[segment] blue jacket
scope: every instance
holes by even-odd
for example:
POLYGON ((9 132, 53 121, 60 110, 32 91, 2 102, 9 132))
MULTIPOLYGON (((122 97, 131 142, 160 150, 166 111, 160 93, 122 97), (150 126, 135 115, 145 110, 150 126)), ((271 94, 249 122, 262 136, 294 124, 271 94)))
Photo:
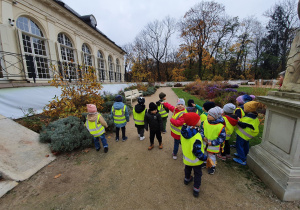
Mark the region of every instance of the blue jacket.
MULTIPOLYGON (((212 146, 220 145, 221 144, 225 141, 226 137, 226 135, 225 126, 224 126, 219 135, 218 138, 212 141, 211 142, 212 146)), ((210 124, 216 124, 220 123, 225 124, 224 118, 222 117, 218 118, 217 120, 213 121, 209 121, 210 124)), ((200 128, 200 133, 203 139, 205 136, 204 134, 203 123, 200 128)))
MULTIPOLYGON (((181 131, 182 136, 186 139, 190 139, 191 138, 199 132, 199 128, 193 128, 189 126, 185 125, 183 125, 181 131)), ((202 154, 201 147, 201 141, 197 139, 193 145, 193 149, 192 153, 199 159, 203 161, 205 161, 207 160, 207 156, 203 153, 202 154)))
MULTIPOLYGON (((119 110, 124 108, 124 103, 122 102, 115 102, 113 105, 113 106, 115 110, 119 110)), ((127 122, 129 122, 129 113, 126 105, 125 113, 125 117, 127 122)), ((126 121, 125 123, 120 124, 116 124, 115 122, 115 126, 120 128, 126 126, 126 121)), ((113 113, 111 108, 111 117, 113 120, 113 113)))

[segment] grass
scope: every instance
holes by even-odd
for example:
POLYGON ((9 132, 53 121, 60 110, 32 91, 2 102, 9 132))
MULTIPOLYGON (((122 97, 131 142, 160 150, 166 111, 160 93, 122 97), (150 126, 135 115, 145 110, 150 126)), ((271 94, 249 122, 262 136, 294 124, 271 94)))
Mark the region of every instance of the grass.
POLYGON ((265 96, 270 91, 274 91, 278 89, 267 88, 259 87, 254 86, 256 87, 241 87, 237 88, 237 91, 240 92, 244 92, 250 95, 261 96, 265 96))
POLYGON ((200 99, 195 96, 191 95, 188 93, 184 91, 182 90, 184 89, 178 88, 172 88, 172 89, 174 92, 178 97, 179 98, 183 98, 185 101, 187 105, 187 101, 190 99, 193 99, 196 105, 197 104, 201 106, 204 106, 202 105, 206 102, 205 101, 200 99))

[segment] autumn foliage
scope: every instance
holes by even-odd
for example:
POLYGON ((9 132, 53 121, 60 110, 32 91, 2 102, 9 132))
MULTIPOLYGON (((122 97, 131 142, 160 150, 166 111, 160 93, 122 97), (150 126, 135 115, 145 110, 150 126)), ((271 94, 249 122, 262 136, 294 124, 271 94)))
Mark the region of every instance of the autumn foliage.
POLYGON ((54 76, 52 81, 50 81, 51 85, 57 88, 61 88, 61 96, 55 96, 51 102, 45 107, 44 112, 45 115, 55 118, 64 118, 69 116, 73 116, 80 117, 82 113, 86 112, 86 104, 95 104, 98 110, 102 110, 103 99, 101 98, 100 91, 102 88, 101 84, 97 81, 97 77, 95 71, 95 69, 90 67, 86 68, 85 67, 78 69, 79 78, 70 82, 62 78, 64 77, 53 67, 54 76))

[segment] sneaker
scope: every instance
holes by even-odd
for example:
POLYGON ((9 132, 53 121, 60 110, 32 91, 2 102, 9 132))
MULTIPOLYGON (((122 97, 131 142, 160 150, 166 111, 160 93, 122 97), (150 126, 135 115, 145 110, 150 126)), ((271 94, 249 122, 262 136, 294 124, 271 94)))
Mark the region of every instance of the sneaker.
POLYGON ((140 141, 141 141, 145 139, 145 136, 141 136, 143 137, 140 137, 140 141))
POLYGON ((101 149, 99 148, 97 149, 95 150, 98 151, 101 149))
POLYGON ((208 169, 208 174, 213 175, 214 174, 216 169, 215 168, 214 166, 208 169))
POLYGON ((206 168, 206 162, 202 163, 201 166, 200 164, 201 168, 206 168))
POLYGON ((234 156, 239 157, 238 153, 234 153, 234 156))
POLYGON ((193 196, 197 198, 198 196, 199 198, 199 189, 195 190, 197 189, 195 187, 193 190, 193 196))
POLYGON ((139 133, 138 135, 139 139, 141 137, 139 133))
POLYGON ((231 148, 236 148, 236 145, 230 145, 231 148))
POLYGON ((176 160, 177 159, 177 155, 173 154, 171 155, 173 155, 173 159, 176 160))
POLYGON ((125 136, 122 140, 124 142, 129 138, 125 136))
POLYGON ((120 141, 118 140, 120 139, 116 138, 116 142, 120 141))
POLYGON ((231 159, 231 155, 226 155, 226 159, 229 160, 231 159))
POLYGON ((219 154, 217 154, 217 157, 223 161, 226 161, 226 156, 223 156, 219 154))
POLYGON ((152 150, 154 148, 154 144, 151 144, 148 148, 148 150, 152 150))
POLYGON ((193 176, 191 176, 189 180, 186 180, 186 177, 184 180, 184 184, 187 185, 191 182, 193 181, 193 176))
POLYGON ((160 144, 159 145, 159 149, 163 149, 163 147, 162 143, 160 144))
POLYGON ((233 158, 233 162, 234 161, 244 166, 246 165, 246 161, 242 161, 241 159, 237 158, 233 158))
POLYGON ((166 129, 165 131, 161 132, 164 134, 167 133, 166 129))
POLYGON ((104 147, 104 153, 107 153, 108 151, 108 147, 104 147))

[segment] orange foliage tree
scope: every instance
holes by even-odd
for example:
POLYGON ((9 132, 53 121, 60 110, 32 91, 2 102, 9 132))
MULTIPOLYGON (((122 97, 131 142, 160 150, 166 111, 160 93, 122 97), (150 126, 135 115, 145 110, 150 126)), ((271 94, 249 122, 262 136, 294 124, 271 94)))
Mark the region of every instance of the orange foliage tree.
POLYGON ((81 117, 82 113, 86 112, 86 104, 95 104, 98 110, 102 110, 103 99, 101 98, 100 91, 102 88, 101 83, 97 82, 97 78, 96 73, 94 68, 90 67, 82 67, 77 70, 78 74, 80 75, 78 79, 71 82, 63 79, 63 74, 62 76, 55 66, 53 66, 52 69, 54 73, 53 80, 48 82, 57 88, 61 88, 61 96, 55 96, 51 102, 47 105, 43 111, 45 115, 55 118, 63 118, 71 116, 81 117))
POLYGON ((172 77, 173 81, 180 82, 180 81, 184 81, 186 80, 186 76, 185 78, 184 73, 185 69, 183 68, 174 68, 172 71, 172 77))

